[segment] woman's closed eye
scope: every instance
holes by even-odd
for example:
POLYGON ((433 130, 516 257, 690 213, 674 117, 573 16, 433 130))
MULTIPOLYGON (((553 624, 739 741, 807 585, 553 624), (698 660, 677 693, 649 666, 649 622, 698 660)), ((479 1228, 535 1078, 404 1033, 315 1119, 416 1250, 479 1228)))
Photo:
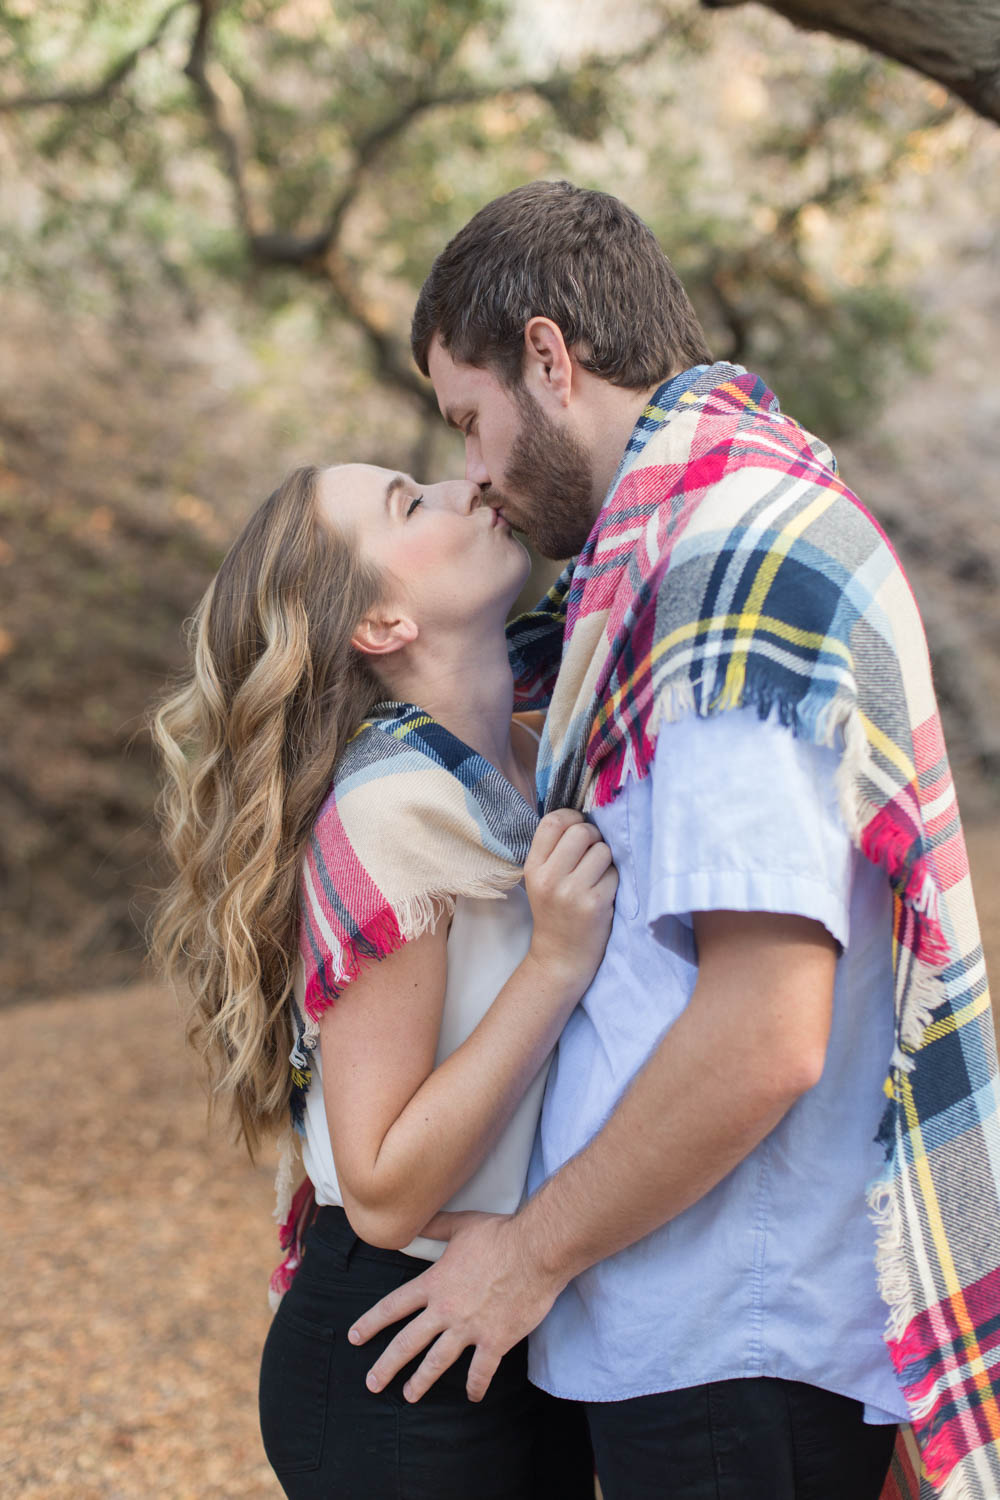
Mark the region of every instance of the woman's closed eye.
POLYGON ((422 503, 423 499, 422 495, 414 497, 406 511, 406 517, 408 518, 414 511, 418 505, 422 503))

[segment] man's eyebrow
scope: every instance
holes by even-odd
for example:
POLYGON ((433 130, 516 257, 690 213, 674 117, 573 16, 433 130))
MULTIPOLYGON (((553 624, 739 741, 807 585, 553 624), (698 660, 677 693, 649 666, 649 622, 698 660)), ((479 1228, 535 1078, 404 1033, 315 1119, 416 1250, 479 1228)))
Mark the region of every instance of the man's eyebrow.
POLYGON ((405 487, 408 481, 407 477, 402 474, 396 474, 389 482, 386 489, 384 502, 386 510, 388 510, 392 498, 399 489, 405 487))

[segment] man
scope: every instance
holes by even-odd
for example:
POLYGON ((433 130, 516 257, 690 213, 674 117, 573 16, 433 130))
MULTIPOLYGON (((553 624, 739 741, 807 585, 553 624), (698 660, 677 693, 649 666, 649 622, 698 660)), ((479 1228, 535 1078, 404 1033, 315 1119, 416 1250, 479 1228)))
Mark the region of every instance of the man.
POLYGON ((648 229, 619 200, 561 183, 533 183, 487 205, 439 256, 417 302, 412 344, 447 421, 465 435, 467 477, 549 557, 580 556, 545 605, 511 631, 523 698, 550 703, 538 771, 543 806, 585 806, 612 850, 621 882, 603 967, 565 1029, 549 1080, 526 1204, 512 1219, 476 1214, 431 1227, 451 1241, 440 1263, 374 1308, 351 1333, 356 1342, 417 1311, 371 1370, 374 1391, 431 1343, 405 1390, 416 1401, 466 1346, 475 1346, 467 1391, 479 1400, 502 1353, 532 1329, 531 1378, 553 1394, 585 1401, 605 1500, 712 1496, 876 1500, 888 1470, 898 1423, 914 1420, 930 1479, 963 1495, 1000 1494, 1000 1416, 990 1354, 1000 1302, 995 1046, 961 839, 916 610, 888 544, 837 476, 830 451, 783 416, 762 381, 712 360, 686 294, 648 229), (553 691, 546 659, 565 623, 565 651, 553 691), (965 1202, 956 1164, 975 1181, 965 1202))

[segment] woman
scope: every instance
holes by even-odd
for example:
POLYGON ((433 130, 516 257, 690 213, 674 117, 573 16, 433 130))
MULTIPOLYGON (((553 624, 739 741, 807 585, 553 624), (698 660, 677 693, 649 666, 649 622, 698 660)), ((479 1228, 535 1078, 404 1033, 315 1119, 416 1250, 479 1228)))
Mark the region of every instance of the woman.
POLYGON ((593 1495, 592 1467, 583 1414, 528 1385, 524 1346, 512 1350, 482 1404, 466 1401, 462 1365, 416 1406, 403 1398, 404 1376, 376 1397, 363 1384, 372 1352, 347 1343, 349 1324, 386 1291, 419 1273, 444 1245, 423 1234, 443 1206, 515 1211, 521 1197, 548 1056, 568 1014, 593 977, 608 937, 617 877, 596 830, 570 809, 537 821, 534 786, 535 735, 516 719, 503 622, 528 573, 528 557, 502 518, 463 480, 421 488, 407 476, 365 465, 297 470, 251 519, 223 563, 194 620, 191 679, 156 714, 153 731, 164 760, 163 826, 177 875, 158 912, 154 944, 167 973, 183 967, 195 997, 188 1036, 205 1057, 250 1151, 293 1110, 319 1210, 287 1265, 261 1368, 261 1419, 266 1451, 288 1497, 453 1498, 593 1495))

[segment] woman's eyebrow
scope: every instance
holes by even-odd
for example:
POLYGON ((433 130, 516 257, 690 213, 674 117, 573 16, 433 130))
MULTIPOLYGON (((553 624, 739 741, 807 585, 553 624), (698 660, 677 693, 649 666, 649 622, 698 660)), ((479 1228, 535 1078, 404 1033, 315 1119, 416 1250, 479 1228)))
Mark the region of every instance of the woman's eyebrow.
POLYGON ((384 502, 387 512, 392 498, 397 491, 408 483, 408 477, 402 474, 396 474, 389 482, 386 489, 384 502))

